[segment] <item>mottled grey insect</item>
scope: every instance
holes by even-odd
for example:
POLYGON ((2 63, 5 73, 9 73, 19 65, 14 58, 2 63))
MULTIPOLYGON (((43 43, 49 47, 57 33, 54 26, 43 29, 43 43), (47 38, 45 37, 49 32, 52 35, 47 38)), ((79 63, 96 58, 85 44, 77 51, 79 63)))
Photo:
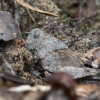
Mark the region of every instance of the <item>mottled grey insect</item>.
MULTIPOLYGON (((98 70, 96 69, 83 67, 83 63, 75 53, 68 48, 67 47, 63 42, 53 37, 52 37, 46 33, 45 34, 42 30, 38 29, 33 29, 30 33, 26 40, 26 47, 33 52, 33 53, 36 58, 37 62, 35 66, 39 65, 41 66, 43 70, 50 72, 57 72, 61 71, 66 72, 72 75, 75 79, 79 79, 80 80, 86 77, 88 77, 88 78, 92 76, 96 75, 100 73, 100 70, 98 70)), ((87 78, 86 80, 88 80, 87 78)))
POLYGON ((55 72, 62 66, 63 69, 63 66, 67 66, 82 67, 83 65, 83 63, 74 52, 69 49, 63 42, 56 38, 49 35, 50 34, 45 33, 41 30, 37 28, 32 30, 31 31, 26 40, 26 46, 28 49, 28 50, 32 51, 34 56, 37 61, 37 65, 40 65, 41 66, 43 70, 51 72, 55 72))

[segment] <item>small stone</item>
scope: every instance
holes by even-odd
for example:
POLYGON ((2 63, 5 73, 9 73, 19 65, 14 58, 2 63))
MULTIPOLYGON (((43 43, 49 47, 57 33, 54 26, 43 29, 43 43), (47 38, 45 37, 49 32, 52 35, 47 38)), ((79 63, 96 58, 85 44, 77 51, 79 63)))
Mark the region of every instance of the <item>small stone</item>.
POLYGON ((0 40, 7 41, 18 38, 22 38, 21 35, 20 31, 18 30, 18 26, 15 22, 10 13, 6 11, 0 11, 0 40))

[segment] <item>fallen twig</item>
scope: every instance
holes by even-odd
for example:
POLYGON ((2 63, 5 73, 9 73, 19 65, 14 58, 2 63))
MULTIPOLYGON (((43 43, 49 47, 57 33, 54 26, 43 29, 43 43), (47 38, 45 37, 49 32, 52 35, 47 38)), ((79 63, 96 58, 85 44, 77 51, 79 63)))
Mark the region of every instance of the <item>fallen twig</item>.
POLYGON ((26 8, 31 9, 31 10, 39 12, 45 14, 52 16, 57 17, 57 15, 46 11, 41 10, 37 8, 35 8, 30 5, 26 3, 22 0, 17 0, 15 1, 26 8))
POLYGON ((33 18, 31 13, 30 12, 28 8, 26 8, 27 11, 32 21, 35 22, 34 18, 33 18))
POLYGON ((5 65, 5 67, 4 65, 5 70, 9 71, 11 74, 15 75, 15 73, 12 68, 11 66, 7 61, 2 55, 1 53, 0 56, 2 60, 5 65))

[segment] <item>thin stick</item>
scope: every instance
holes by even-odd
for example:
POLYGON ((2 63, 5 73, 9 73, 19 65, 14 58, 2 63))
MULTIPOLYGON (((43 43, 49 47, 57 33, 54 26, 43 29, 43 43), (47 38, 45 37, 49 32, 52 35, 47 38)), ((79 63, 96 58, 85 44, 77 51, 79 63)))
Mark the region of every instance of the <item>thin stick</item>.
POLYGON ((7 69, 9 71, 15 76, 15 72, 13 70, 11 66, 4 57, 0 54, 0 56, 5 65, 5 69, 7 69))
POLYGON ((33 18, 31 13, 30 12, 28 8, 26 8, 27 11, 32 21, 35 22, 34 18, 33 18))

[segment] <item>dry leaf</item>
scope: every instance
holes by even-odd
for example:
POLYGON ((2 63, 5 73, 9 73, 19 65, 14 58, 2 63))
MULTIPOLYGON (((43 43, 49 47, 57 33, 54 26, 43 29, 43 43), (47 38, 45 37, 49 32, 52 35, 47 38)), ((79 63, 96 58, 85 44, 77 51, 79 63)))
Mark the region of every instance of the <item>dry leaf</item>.
POLYGON ((34 11, 35 11, 45 14, 52 16, 57 17, 57 15, 52 13, 41 10, 37 8, 35 8, 30 5, 26 3, 22 0, 16 0, 17 2, 18 3, 23 6, 34 11))

